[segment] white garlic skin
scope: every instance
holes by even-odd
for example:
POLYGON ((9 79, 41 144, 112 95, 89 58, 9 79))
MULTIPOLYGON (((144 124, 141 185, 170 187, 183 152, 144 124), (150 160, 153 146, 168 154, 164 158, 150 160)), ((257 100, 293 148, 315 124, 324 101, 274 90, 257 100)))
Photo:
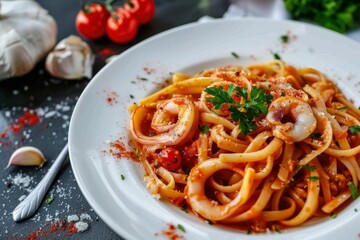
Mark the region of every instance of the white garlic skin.
POLYGON ((24 146, 14 151, 9 160, 8 164, 6 168, 7 168, 12 165, 21 166, 43 166, 43 165, 46 161, 44 156, 42 152, 38 149, 34 147, 30 146, 24 146))
POLYGON ((0 80, 24 75, 31 71, 38 62, 45 57, 48 52, 55 46, 57 34, 57 28, 55 20, 50 16, 46 10, 41 7, 38 3, 32 0, 0 1, 0 80))
POLYGON ((94 62, 94 57, 92 53, 91 49, 88 44, 79 37, 71 35, 61 41, 55 46, 54 50, 49 53, 46 59, 45 65, 46 69, 52 76, 63 79, 67 79, 71 80, 76 79, 80 79, 83 77, 92 78, 92 66, 94 62))

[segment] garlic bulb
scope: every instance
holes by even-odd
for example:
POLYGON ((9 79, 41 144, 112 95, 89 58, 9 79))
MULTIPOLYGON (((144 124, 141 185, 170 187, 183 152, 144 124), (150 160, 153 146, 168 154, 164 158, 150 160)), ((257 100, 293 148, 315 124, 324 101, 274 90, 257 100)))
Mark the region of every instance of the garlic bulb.
POLYGON ((31 71, 38 61, 45 57, 48 52, 53 48, 56 42, 57 27, 55 21, 48 13, 45 9, 41 8, 39 4, 32 0, 14 0, 12 1, 0 1, 0 80, 23 75, 31 71))
POLYGON ((9 160, 8 164, 6 168, 10 166, 10 165, 25 166, 39 166, 41 167, 45 162, 46 161, 44 156, 40 150, 34 147, 28 146, 24 146, 14 151, 9 160))
POLYGON ((60 78, 67 79, 79 79, 83 77, 92 78, 92 66, 94 61, 94 57, 90 48, 88 44, 79 37, 75 36, 70 36, 64 39, 57 44, 53 51, 48 54, 46 61, 46 68, 49 73, 53 76, 60 78))

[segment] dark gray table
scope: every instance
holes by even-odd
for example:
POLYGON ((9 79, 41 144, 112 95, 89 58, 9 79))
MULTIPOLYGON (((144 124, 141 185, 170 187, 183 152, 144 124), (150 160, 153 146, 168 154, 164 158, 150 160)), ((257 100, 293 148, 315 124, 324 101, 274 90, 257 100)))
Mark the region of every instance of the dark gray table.
MULTIPOLYGON (((19 202, 19 198, 28 194, 42 178, 67 141, 67 135, 71 114, 79 96, 90 80, 70 81, 56 79, 48 75, 44 69, 44 62, 40 62, 32 72, 21 78, 11 79, 0 82, 0 192, 0 239, 122 239, 107 227, 85 200, 79 189, 71 169, 70 163, 67 158, 57 179, 51 187, 45 199, 53 199, 50 203, 43 202, 38 211, 32 218, 16 224, 12 219, 12 211, 19 202), (26 167, 11 167, 4 170, 10 156, 15 149, 28 145, 40 148, 48 161, 42 168, 26 167), (82 220, 90 225, 86 231, 79 233, 71 233, 71 225, 61 227, 53 224, 57 220, 65 222, 69 216, 76 215, 80 217, 82 213, 92 218, 82 220), (24 116, 26 112, 35 112, 40 118, 38 122, 36 121, 21 128, 19 132, 11 131, 15 126, 16 120, 24 116)), ((156 15, 151 23, 140 28, 139 33, 134 41, 126 45, 115 45, 105 38, 95 41, 88 41, 96 55, 96 59, 93 69, 95 73, 105 65, 104 60, 111 54, 120 53, 135 44, 155 34, 177 26, 196 21, 203 15, 208 15, 214 17, 221 17, 228 7, 228 1, 222 0, 156 0, 156 15)), ((50 0, 37 0, 55 19, 58 26, 58 41, 72 34, 78 35, 74 24, 76 15, 80 7, 79 1, 71 0, 56 1, 50 0)))

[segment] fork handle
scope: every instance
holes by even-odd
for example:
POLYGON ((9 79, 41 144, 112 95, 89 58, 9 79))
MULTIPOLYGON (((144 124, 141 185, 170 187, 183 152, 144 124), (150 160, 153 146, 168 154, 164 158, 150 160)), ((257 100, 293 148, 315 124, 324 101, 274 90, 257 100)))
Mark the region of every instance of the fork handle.
POLYGON ((18 222, 26 219, 32 216, 37 210, 42 202, 43 199, 52 183, 61 167, 67 155, 68 151, 68 145, 66 144, 46 174, 43 178, 38 184, 30 193, 13 211, 13 218, 15 222, 18 222))

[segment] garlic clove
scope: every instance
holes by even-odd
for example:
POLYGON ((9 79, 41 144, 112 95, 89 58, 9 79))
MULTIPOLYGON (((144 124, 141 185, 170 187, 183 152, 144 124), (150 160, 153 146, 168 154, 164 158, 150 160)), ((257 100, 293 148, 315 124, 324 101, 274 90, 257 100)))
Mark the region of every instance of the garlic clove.
POLYGON ((88 44, 79 37, 71 35, 58 43, 55 47, 53 51, 49 53, 46 59, 45 68, 52 76, 64 79, 79 79, 83 77, 92 78, 92 66, 94 62, 94 56, 88 44))
POLYGON ((5 169, 12 165, 23 166, 38 166, 42 167, 45 162, 46 161, 44 156, 40 150, 34 147, 28 146, 24 146, 14 151, 9 160, 8 164, 5 169))
POLYGON ((49 51, 56 45, 57 27, 54 18, 49 15, 47 11, 43 8, 35 1, 4 1, 0 0, 0 80, 24 75, 31 71, 40 60, 44 58, 49 51))

